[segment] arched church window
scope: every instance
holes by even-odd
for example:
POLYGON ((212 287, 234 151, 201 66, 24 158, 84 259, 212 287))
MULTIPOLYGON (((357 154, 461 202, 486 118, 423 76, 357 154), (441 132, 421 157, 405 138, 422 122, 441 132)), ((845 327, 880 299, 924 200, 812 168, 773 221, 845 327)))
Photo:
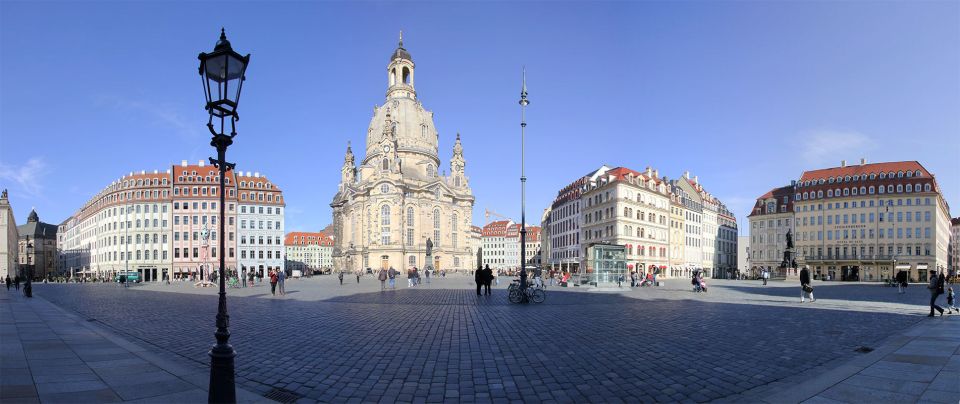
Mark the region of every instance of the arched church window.
POLYGON ((389 193, 390 191, 390 186, 387 184, 382 184, 380 188, 381 193, 389 193))
POLYGON ((383 171, 389 170, 389 160, 385 158, 385 159, 382 160, 382 167, 381 167, 383 171))
POLYGON ((409 226, 413 226, 415 222, 415 217, 414 210, 412 207, 408 207, 407 212, 407 225, 409 226))
POLYGON ((428 178, 433 178, 435 175, 435 170, 432 164, 428 164, 426 168, 426 173, 428 178))
POLYGON ((389 79, 390 83, 391 86, 396 84, 396 70, 395 68, 391 70, 391 71, 389 79))
POLYGON ((402 70, 403 77, 402 77, 404 85, 405 84, 410 85, 411 83, 411 74, 410 70, 406 67, 405 66, 402 70))
POLYGON ((390 209, 389 205, 385 205, 381 207, 381 225, 387 226, 390 225, 390 209))
POLYGON ((462 182, 462 181, 460 176, 456 176, 455 179, 455 186, 460 187, 462 182))

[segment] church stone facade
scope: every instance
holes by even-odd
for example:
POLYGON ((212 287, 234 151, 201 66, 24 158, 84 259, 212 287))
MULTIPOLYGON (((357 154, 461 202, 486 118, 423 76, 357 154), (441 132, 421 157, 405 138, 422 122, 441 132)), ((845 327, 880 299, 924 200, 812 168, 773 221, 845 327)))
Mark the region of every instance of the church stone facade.
POLYGON ((425 109, 417 97, 414 85, 415 65, 409 52, 403 48, 402 35, 398 47, 393 53, 387 66, 388 87, 385 104, 375 106, 367 132, 365 154, 358 166, 349 142, 341 172, 341 180, 332 202, 334 233, 333 265, 335 270, 357 271, 369 268, 375 270, 392 267, 401 270, 415 266, 421 268, 431 265, 436 269, 470 269, 473 265, 470 240, 474 199, 465 170, 466 162, 458 133, 449 164, 449 174, 442 172, 438 151, 439 136, 433 121, 433 113, 425 109), (431 262, 426 262, 426 246, 428 239, 433 243, 431 262))

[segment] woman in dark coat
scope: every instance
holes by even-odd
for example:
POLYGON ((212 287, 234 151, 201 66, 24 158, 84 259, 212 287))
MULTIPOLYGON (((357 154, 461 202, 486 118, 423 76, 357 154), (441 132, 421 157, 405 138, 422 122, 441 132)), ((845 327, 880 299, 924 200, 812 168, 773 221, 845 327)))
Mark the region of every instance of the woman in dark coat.
POLYGON ((813 303, 816 300, 813 295, 813 290, 810 284, 810 274, 808 266, 804 266, 800 272, 801 294, 801 303, 805 302, 805 297, 809 297, 813 303))
POLYGON ((484 286, 485 280, 484 271, 482 267, 478 267, 475 273, 475 282, 477 286, 477 295, 481 295, 481 291, 483 284, 484 286))

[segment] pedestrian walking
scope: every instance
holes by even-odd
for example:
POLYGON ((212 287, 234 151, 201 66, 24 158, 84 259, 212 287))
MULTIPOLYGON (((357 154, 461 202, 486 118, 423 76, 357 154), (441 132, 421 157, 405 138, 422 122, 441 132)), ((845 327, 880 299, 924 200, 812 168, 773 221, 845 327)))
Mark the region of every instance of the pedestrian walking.
POLYGON ((801 294, 801 303, 805 303, 805 297, 809 297, 812 303, 816 301, 813 295, 813 289, 811 285, 809 268, 805 265, 800 272, 801 294))
POLYGON ((395 284, 396 280, 395 279, 397 275, 397 271, 391 266, 388 270, 388 279, 389 285, 391 289, 395 289, 395 284))
POLYGON ((899 271, 896 276, 896 280, 898 288, 898 293, 901 294, 905 293, 905 289, 907 286, 907 273, 904 271, 899 271))
POLYGON ((360 282, 361 271, 357 271, 355 275, 356 275, 356 281, 358 285, 360 282))
POLYGON ((407 274, 408 284, 408 288, 412 288, 414 285, 414 273, 413 268, 408 268, 407 274))
POLYGON ((268 273, 269 277, 269 282, 271 286, 271 294, 275 296, 276 294, 276 289, 278 282, 279 278, 275 271, 270 269, 268 273))
POLYGON ((492 295, 491 288, 491 284, 494 278, 493 271, 489 267, 489 265, 486 265, 483 271, 483 275, 484 295, 492 295))
POLYGON ((381 291, 384 291, 386 288, 387 272, 385 269, 381 268, 378 273, 378 280, 380 281, 381 287, 381 291))
POLYGON ((432 272, 428 267, 425 271, 425 273, 426 283, 429 284, 431 283, 431 272, 432 272))
POLYGON ((942 277, 938 277, 936 270, 930 270, 930 280, 928 286, 931 295, 930 302, 930 312, 927 317, 933 317, 935 310, 939 312, 942 317, 944 311, 943 308, 936 304, 936 299, 943 291, 944 286, 942 277))
POLYGON ((285 279, 286 277, 285 270, 278 270, 278 287, 280 295, 285 295, 285 279))
POLYGON ((340 271, 338 274, 338 276, 339 282, 341 286, 343 285, 343 281, 344 275, 343 271, 340 271))
POLYGON ((481 292, 483 284, 484 284, 484 270, 482 267, 478 267, 474 275, 475 275, 475 281, 477 288, 477 294, 478 296, 482 294, 481 292))
POLYGON ((10 278, 8 274, 5 278, 5 282, 7 290, 9 291, 10 287, 12 283, 11 279, 10 278))
POLYGON ((768 270, 764 269, 762 273, 762 277, 763 285, 766 286, 769 278, 769 274, 770 274, 768 270))
POLYGON ((244 287, 244 289, 247 285, 247 272, 246 268, 243 268, 241 272, 241 276, 240 280, 242 283, 242 287, 244 287))
POLYGON ((949 314, 956 310, 959 314, 960 313, 960 309, 956 308, 954 304, 955 301, 953 288, 949 287, 947 290, 947 309, 949 310, 949 314))

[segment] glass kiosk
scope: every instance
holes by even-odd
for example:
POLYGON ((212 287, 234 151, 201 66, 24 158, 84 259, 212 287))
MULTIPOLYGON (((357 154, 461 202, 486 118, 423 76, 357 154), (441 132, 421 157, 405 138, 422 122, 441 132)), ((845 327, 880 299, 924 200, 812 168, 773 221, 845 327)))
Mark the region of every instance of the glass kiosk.
POLYGON ((601 287, 616 287, 619 276, 623 275, 626 283, 626 269, 625 246, 621 245, 605 244, 595 244, 587 247, 587 269, 585 276, 581 284, 586 283, 592 286, 601 287))

